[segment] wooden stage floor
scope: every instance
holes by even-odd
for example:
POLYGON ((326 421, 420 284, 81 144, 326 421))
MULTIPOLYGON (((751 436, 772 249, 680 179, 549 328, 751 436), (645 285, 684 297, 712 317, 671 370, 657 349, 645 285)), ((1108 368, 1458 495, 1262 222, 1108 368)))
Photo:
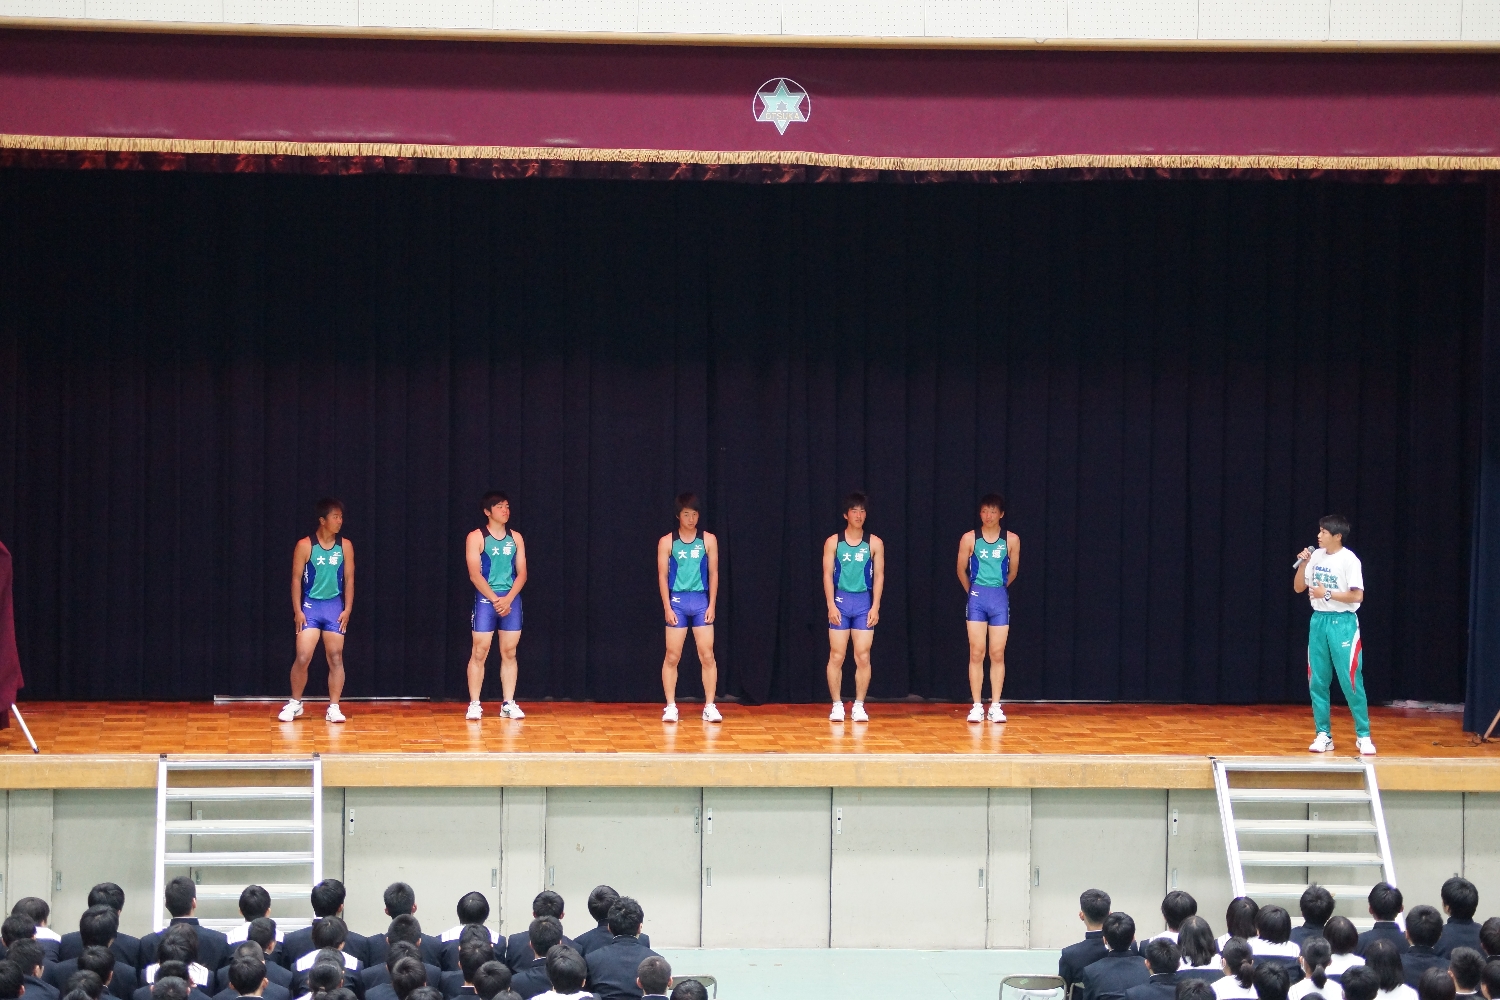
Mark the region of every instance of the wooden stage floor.
MULTIPOLYGON (((0 787, 154 787, 156 755, 325 755, 325 783, 331 786, 408 785, 631 785, 1069 787, 1211 788, 1210 756, 1277 755, 1303 761, 1312 733, 1307 706, 1009 705, 1007 725, 965 723, 966 704, 872 703, 870 723, 829 723, 824 705, 723 706, 723 724, 700 722, 697 704, 682 703, 684 722, 661 724, 659 705, 532 702, 523 721, 502 720, 494 703, 479 724, 464 721, 464 703, 346 702, 347 724, 326 724, 319 702, 294 724, 275 721, 276 703, 30 703, 22 707, 43 754, 32 756, 15 724, 0 736, 0 787)), ((1381 754, 1375 759, 1382 787, 1409 790, 1500 790, 1500 744, 1473 745, 1458 715, 1374 708, 1371 728, 1381 754)), ((1355 757, 1350 717, 1336 711, 1334 731, 1339 756, 1355 757)))

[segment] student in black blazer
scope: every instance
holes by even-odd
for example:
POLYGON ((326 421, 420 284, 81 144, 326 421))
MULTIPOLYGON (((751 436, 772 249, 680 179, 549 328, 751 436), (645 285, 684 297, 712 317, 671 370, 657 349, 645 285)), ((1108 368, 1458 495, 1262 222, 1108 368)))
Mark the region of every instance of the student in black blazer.
POLYGON ((1399 953, 1404 953, 1409 946, 1404 933, 1398 924, 1397 919, 1404 907, 1402 895, 1399 889, 1381 881, 1373 887, 1368 897, 1369 913, 1376 918, 1373 928, 1360 934, 1355 953, 1364 958, 1371 943, 1376 940, 1388 940, 1394 945, 1399 953))
POLYGON ((1464 947, 1481 950, 1480 934, 1481 927, 1473 918, 1478 906, 1479 898, 1477 889, 1471 881, 1459 876, 1455 876, 1445 881, 1441 890, 1443 909, 1449 916, 1436 948, 1439 955, 1448 958, 1453 948, 1464 947))
POLYGON ((549 991, 551 986, 546 970, 546 957, 550 950, 562 942, 562 925, 556 917, 546 916, 533 919, 528 931, 528 952, 531 957, 514 974, 509 988, 526 1000, 549 991))
POLYGON ((643 909, 635 899, 621 896, 612 903, 607 916, 607 923, 613 937, 609 943, 593 949, 586 958, 588 973, 586 982, 588 990, 601 1000, 637 1000, 644 994, 637 982, 639 966, 643 960, 656 954, 637 939, 644 917, 643 909))
POLYGON ((1335 902, 1331 893, 1321 885, 1310 885, 1299 899, 1299 908, 1304 921, 1303 925, 1292 929, 1290 940, 1301 947, 1308 937, 1323 937, 1326 923, 1334 913, 1335 902))
POLYGON ((1460 947, 1454 949, 1448 958, 1449 964, 1449 973, 1454 981, 1459 1000, 1476 1000, 1480 990, 1485 962, 1481 953, 1474 949, 1460 947))
POLYGON ((1252 978, 1257 1000, 1287 1000, 1291 978, 1286 966, 1278 962, 1257 962, 1252 978))
MULTIPOLYGON (((235 962, 242 960, 259 961, 264 968, 262 974, 268 984, 265 996, 270 997, 275 996, 277 991, 270 988, 276 987, 290 994, 293 984, 293 973, 276 962, 270 960, 260 943, 253 938, 237 945, 232 955, 229 964, 217 971, 214 976, 213 986, 216 1000, 223 991, 234 988, 231 977, 235 962)), ((256 931, 252 926, 252 935, 256 931)))
POLYGON ((176 960, 170 960, 159 963, 155 980, 152 984, 139 987, 133 995, 133 1000, 210 1000, 209 996, 195 985, 189 977, 187 964, 176 960))
POLYGON ((80 968, 91 968, 106 982, 108 991, 122 1000, 128 1000, 139 985, 137 971, 134 966, 121 962, 110 948, 118 927, 118 913, 108 905, 100 904, 89 908, 80 919, 80 938, 85 946, 79 957, 60 960, 49 967, 47 978, 61 992, 65 992, 68 978, 80 968), (99 967, 104 961, 98 954, 91 956, 91 964, 82 964, 82 956, 89 953, 91 949, 99 949, 109 961, 104 970, 99 967))
POLYGON ((445 998, 451 1000, 466 993, 477 993, 475 981, 479 969, 486 964, 496 961, 494 949, 488 940, 468 940, 459 951, 460 970, 456 972, 446 972, 442 974, 443 980, 441 988, 445 998))
POLYGON ((248 941, 238 947, 228 966, 218 973, 227 980, 227 986, 215 995, 213 1000, 236 1000, 240 997, 256 997, 265 1000, 290 1000, 290 988, 272 982, 270 978, 271 969, 280 967, 266 962, 258 944, 248 941))
MULTIPOLYGON (((342 883, 336 879, 325 879, 312 888, 310 899, 315 918, 334 917, 342 918, 346 892, 342 883)), ((317 948, 312 939, 312 928, 308 927, 285 934, 282 944, 277 949, 281 962, 290 968, 300 959, 317 948)), ((369 947, 365 936, 347 930, 347 924, 344 950, 365 965, 371 964, 368 959, 369 947)))
MULTIPOLYGON (((421 927, 415 915, 417 908, 415 893, 411 886, 401 881, 389 885, 383 895, 385 912, 392 922, 390 926, 394 927, 396 921, 409 918, 408 923, 415 928, 418 938, 413 942, 418 944, 423 962, 441 969, 443 946, 441 938, 421 933, 421 927)), ((389 944, 393 943, 389 928, 385 935, 374 935, 367 937, 365 962, 368 967, 379 967, 385 964, 389 944)), ((396 940, 408 940, 404 931, 396 940)))
POLYGON ((1150 974, 1143 959, 1130 950, 1135 938, 1135 923, 1128 914, 1116 912, 1107 915, 1103 925, 1103 937, 1109 949, 1104 956, 1084 969, 1080 980, 1084 989, 1083 1000, 1121 1000, 1128 989, 1148 981, 1150 974))
MULTIPOLYGON (((571 942, 572 946, 582 955, 586 957, 591 950, 609 943, 614 936, 608 928, 607 917, 610 906, 619 898, 619 893, 608 885, 595 886, 588 898, 587 907, 591 916, 596 922, 596 927, 580 935, 571 942)), ((649 935, 642 933, 638 938, 646 947, 650 947, 649 935)), ((565 937, 564 943, 569 943, 565 937)), ((557 915, 562 918, 560 911, 557 915)))
POLYGON ((637 985, 643 990, 643 1000, 668 1000, 667 995, 672 975, 671 968, 667 961, 659 955, 652 955, 642 960, 637 970, 637 985))
POLYGON ((34 1000, 56 1000, 59 995, 58 989, 43 979, 46 963, 45 953, 41 945, 34 938, 22 937, 9 942, 7 958, 18 966, 22 972, 27 996, 34 1000))
MULTIPOLYGON (((503 960, 514 972, 519 972, 523 964, 528 964, 537 957, 532 952, 529 930, 508 936, 503 960)), ((544 890, 534 898, 532 909, 533 920, 545 917, 555 918, 560 928, 564 913, 564 900, 559 894, 550 890, 544 890)), ((583 953, 582 949, 564 935, 559 943, 566 944, 583 953)), ((539 956, 545 958, 546 951, 542 951, 539 956)))
POLYGON ((1424 905, 1415 907, 1406 916, 1406 935, 1409 946, 1407 951, 1401 956, 1405 982, 1415 989, 1418 985, 1424 972, 1432 967, 1447 973, 1449 962, 1437 953, 1436 946, 1444 930, 1443 918, 1434 907, 1424 905))
POLYGON ((364 969, 360 975, 369 999, 371 989, 391 983, 390 968, 400 957, 414 957, 423 962, 427 975, 426 985, 441 989, 443 973, 438 966, 425 962, 419 943, 421 939, 420 928, 415 917, 409 915, 394 919, 385 938, 386 943, 385 958, 382 964, 364 969))
MULTIPOLYGON (((113 909, 118 917, 122 913, 125 901, 125 893, 117 884, 107 882, 96 885, 90 890, 87 900, 88 907, 92 908, 98 905, 106 905, 113 909)), ((114 940, 109 947, 118 961, 139 970, 139 938, 117 931, 114 940)), ((58 945, 58 961, 80 957, 84 945, 81 932, 69 932, 61 936, 58 945)))
POLYGON ((1178 980, 1177 972, 1181 961, 1180 947, 1169 939, 1159 937, 1148 941, 1142 949, 1150 974, 1149 980, 1125 991, 1124 1000, 1175 1000, 1178 980))
POLYGON ((343 983, 332 988, 347 988, 359 1000, 365 1000, 365 993, 361 975, 363 968, 362 963, 343 948, 346 929, 341 918, 329 917, 320 919, 314 924, 315 940, 319 942, 318 950, 308 953, 294 963, 292 991, 293 996, 299 997, 308 992, 315 992, 309 988, 311 971, 319 964, 332 964, 340 968, 343 983))
POLYGON ((481 965, 476 972, 473 981, 473 988, 480 1000, 492 1000, 499 994, 509 991, 512 979, 512 973, 504 963, 498 960, 492 960, 481 965))
POLYGON ((194 927, 197 933, 197 962, 212 972, 227 962, 231 949, 224 933, 200 925, 194 914, 197 906, 195 882, 187 876, 178 876, 168 883, 164 893, 166 906, 171 918, 168 929, 146 935, 140 939, 139 960, 142 970, 158 961, 157 952, 162 936, 174 926, 187 925, 194 927))
POLYGON ((1082 973, 1085 968, 1104 957, 1108 949, 1103 939, 1103 922, 1110 912, 1112 903, 1109 894, 1097 889, 1088 889, 1081 894, 1079 918, 1084 924, 1086 932, 1083 940, 1063 948, 1059 960, 1059 976, 1065 980, 1065 989, 1081 981, 1082 973))

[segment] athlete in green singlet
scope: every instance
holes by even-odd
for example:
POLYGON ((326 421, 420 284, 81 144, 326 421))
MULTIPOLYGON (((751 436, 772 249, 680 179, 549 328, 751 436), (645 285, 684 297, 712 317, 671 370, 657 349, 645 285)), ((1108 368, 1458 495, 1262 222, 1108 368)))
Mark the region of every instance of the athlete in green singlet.
POLYGON ((343 656, 345 636, 354 598, 355 563, 352 543, 341 535, 344 512, 340 501, 325 497, 317 503, 318 530, 299 541, 294 548, 291 589, 296 633, 296 654, 290 674, 291 698, 278 715, 279 721, 290 722, 303 714, 302 696, 306 685, 309 666, 321 636, 329 668, 328 681, 330 703, 324 716, 327 722, 342 723, 346 720, 338 704, 345 678, 343 656))
POLYGON ((857 491, 845 499, 843 515, 847 525, 845 530, 826 539, 823 557, 823 581, 828 613, 830 652, 826 673, 833 704, 829 719, 840 723, 845 719, 842 698, 842 670, 852 632, 855 662, 855 697, 850 717, 854 722, 868 722, 864 701, 871 678, 871 650, 875 626, 878 622, 884 578, 884 545, 881 539, 863 531, 867 513, 867 497, 857 491))
POLYGON ((698 531, 699 504, 695 493, 683 493, 676 498, 677 530, 660 538, 658 546, 658 567, 659 587, 664 609, 666 650, 662 670, 662 682, 667 703, 662 722, 679 722, 679 714, 675 701, 678 667, 688 629, 692 630, 701 665, 705 699, 702 719, 708 722, 722 722, 722 717, 715 704, 717 670, 713 647, 715 610, 718 586, 718 547, 716 537, 711 533, 698 531))
POLYGON ((466 721, 479 721, 483 718, 480 698, 487 657, 496 631, 500 634, 500 674, 502 690, 501 718, 524 719, 524 713, 514 699, 518 673, 517 651, 523 626, 524 612, 521 596, 528 575, 524 538, 509 526, 511 508, 509 498, 503 492, 491 491, 481 499, 481 509, 486 519, 485 526, 470 532, 466 538, 466 563, 470 580, 476 590, 471 615, 471 655, 467 669, 467 681, 471 699, 466 714, 466 721))

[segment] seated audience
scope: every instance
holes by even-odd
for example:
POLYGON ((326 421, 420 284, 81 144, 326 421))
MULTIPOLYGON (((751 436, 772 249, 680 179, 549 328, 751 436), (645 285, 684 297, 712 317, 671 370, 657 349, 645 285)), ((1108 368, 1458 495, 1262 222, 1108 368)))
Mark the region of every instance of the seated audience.
MULTIPOLYGON (((396 882, 387 887, 383 895, 385 913, 393 921, 403 917, 410 917, 420 933, 420 924, 416 923, 417 902, 414 890, 408 883, 396 882)), ((440 938, 422 933, 416 943, 420 949, 422 961, 441 970, 443 944, 440 938)), ((377 935, 367 938, 367 954, 364 958, 367 966, 377 968, 385 965, 387 947, 389 942, 389 930, 385 936, 377 935)))
POLYGON ((24 897, 15 903, 11 911, 12 915, 23 915, 29 917, 32 921, 34 929, 31 935, 42 947, 47 965, 57 962, 61 937, 46 925, 50 915, 50 906, 46 901, 36 897, 24 897))
POLYGON ((1369 942, 1364 955, 1366 967, 1376 973, 1380 982, 1380 997, 1392 1000, 1417 1000, 1416 991, 1405 983, 1405 975, 1400 953, 1393 942, 1383 937, 1369 942))
POLYGON ((1079 919, 1086 926, 1084 940, 1063 948, 1059 960, 1058 973, 1068 988, 1081 981, 1083 969, 1104 957, 1108 949, 1103 939, 1103 922, 1111 911, 1111 897, 1099 889, 1088 889, 1080 895, 1079 919))
POLYGON ((170 962, 181 962, 187 970, 185 977, 193 986, 203 990, 212 989, 212 972, 198 960, 199 929, 196 925, 178 924, 167 927, 158 941, 151 941, 153 955, 159 960, 142 970, 141 980, 147 984, 153 983, 158 974, 158 965, 170 962))
POLYGON ((1299 909, 1304 921, 1301 926, 1293 928, 1290 939, 1300 947, 1308 937, 1324 937, 1324 927, 1334 912, 1336 904, 1331 893, 1325 887, 1315 884, 1309 886, 1303 893, 1299 901, 1299 909))
POLYGON ((311 929, 311 940, 317 950, 303 955, 294 962, 292 971, 294 976, 292 991, 294 995, 301 995, 305 981, 298 976, 304 976, 317 961, 331 961, 340 964, 346 972, 342 988, 348 988, 358 997, 363 997, 363 985, 360 976, 363 970, 363 963, 347 950, 349 932, 343 919, 334 915, 314 920, 311 929))
POLYGON ((1209 924, 1202 917, 1192 916, 1184 920, 1179 930, 1177 941, 1182 957, 1179 972, 1181 977, 1195 978, 1211 983, 1223 977, 1223 973, 1214 936, 1209 924))
POLYGON ((482 964, 475 972, 473 979, 473 993, 483 1000, 492 1000, 496 995, 509 992, 513 974, 503 962, 493 959, 482 964))
POLYGON ((1178 970, 1182 957, 1179 946, 1169 938, 1159 936, 1146 942, 1142 950, 1150 975, 1146 982, 1132 987, 1125 991, 1125 1000, 1175 1000, 1177 991, 1178 970))
MULTIPOLYGON (((250 885, 243 890, 238 901, 238 908, 246 923, 230 932, 225 936, 231 947, 249 939, 250 924, 256 919, 269 918, 272 902, 269 892, 260 885, 250 885)), ((277 942, 283 939, 278 933, 277 942)))
POLYGON ((1289 992, 1290 980, 1289 974, 1285 965, 1275 961, 1257 962, 1252 978, 1252 984, 1257 1000, 1287 1000, 1289 992))
POLYGON ((1481 992, 1486 1000, 1500 1000, 1500 961, 1486 962, 1481 978, 1481 992))
POLYGON ((346 970, 339 960, 327 959, 314 962, 304 975, 297 980, 298 984, 305 992, 296 993, 305 1000, 309 997, 321 996, 344 988, 346 970))
POLYGON ((1440 956, 1447 958, 1453 949, 1463 947, 1477 950, 1481 948, 1480 935, 1480 925, 1473 920, 1479 901, 1478 890, 1471 881, 1459 876, 1455 876, 1445 881, 1441 889, 1441 898, 1444 912, 1449 915, 1436 948, 1440 956))
POLYGON ((216 975, 216 981, 227 980, 227 987, 215 995, 213 1000, 235 1000, 239 997, 257 997, 269 1000, 288 1000, 290 992, 289 988, 277 986, 270 981, 268 973, 270 968, 259 948, 254 942, 245 941, 238 946, 228 966, 216 975))
POLYGON ((1423 905, 1413 908, 1406 916, 1406 937, 1409 949, 1401 955, 1406 984, 1416 989, 1423 973, 1431 967, 1447 973, 1448 961, 1437 954, 1436 947, 1444 928, 1442 916, 1435 908, 1423 905))
POLYGON ((1081 978, 1083 989, 1083 1000, 1121 1000, 1128 989, 1148 981, 1150 974, 1143 959, 1131 949, 1135 935, 1135 923, 1128 914, 1113 912, 1107 916, 1102 927, 1104 940, 1109 949, 1104 956, 1084 969, 1081 978))
MULTIPOLYGON (((599 885, 591 892, 587 902, 587 907, 596 924, 595 928, 586 932, 573 942, 573 947, 586 957, 593 948, 609 943, 613 936, 607 926, 608 909, 619 896, 618 892, 608 885, 599 885)), ((639 937, 642 944, 650 948, 650 936, 643 933, 639 937)), ((562 915, 559 911, 558 917, 562 920, 562 915)))
POLYGON ((551 949, 562 942, 562 925, 556 917, 545 916, 533 919, 528 931, 528 953, 532 957, 514 973, 510 988, 526 1000, 546 992, 551 988, 546 969, 546 958, 551 949))
POLYGON ((1176 988, 1175 1000, 1215 1000, 1215 995, 1211 986, 1207 981, 1197 978, 1179 976, 1176 988))
POLYGON ((1256 917, 1260 908, 1254 899, 1244 896, 1233 898, 1226 909, 1226 933, 1218 938, 1217 943, 1221 951, 1230 937, 1239 937, 1247 942, 1257 936, 1256 917))
POLYGON ((1387 940, 1396 948, 1398 953, 1404 953, 1409 946, 1405 936, 1397 921, 1404 908, 1403 898, 1399 889, 1381 881, 1373 887, 1368 897, 1369 913, 1375 917, 1374 928, 1360 934, 1356 953, 1366 957, 1371 942, 1378 940, 1387 940))
POLYGON ((566 945, 559 944, 549 949, 546 960, 546 969, 551 990, 538 995, 544 1000, 579 1000, 590 995, 583 987, 587 976, 588 968, 584 958, 577 951, 566 945))
POLYGON ((1291 941, 1292 925, 1290 915, 1284 908, 1273 904, 1258 909, 1255 919, 1257 934, 1247 942, 1257 958, 1273 958, 1286 960, 1285 964, 1295 963, 1300 954, 1300 947, 1291 941))
MULTIPOLYGON (((58 989, 43 979, 47 962, 42 945, 32 937, 21 937, 13 940, 9 945, 7 958, 19 966, 22 972, 26 992, 31 1000, 57 1000, 60 995, 58 989)), ((25 917, 29 924, 31 918, 25 917)))
POLYGON ((640 963, 655 953, 641 943, 638 936, 644 919, 643 909, 635 899, 621 896, 611 904, 607 917, 607 924, 613 936, 609 943, 593 949, 585 959, 589 991, 602 1000, 636 1000, 643 995, 636 981, 640 963))
MULTIPOLYGON (((226 991, 233 991, 239 995, 245 995, 234 986, 231 975, 235 962, 245 960, 259 963, 267 983, 265 990, 257 994, 271 1000, 287 1000, 291 995, 294 977, 291 971, 270 960, 262 947, 253 935, 262 934, 258 927, 252 926, 252 938, 237 945, 231 956, 229 965, 215 973, 213 981, 214 1000, 232 1000, 232 996, 225 998, 226 991)), ((269 918, 257 918, 252 925, 264 920, 269 922, 269 918)))
POLYGON ((24 980, 20 967, 14 962, 7 959, 0 961, 0 1000, 18 1000, 24 991, 24 980))
POLYGON ((1166 929, 1154 936, 1175 941, 1183 921, 1197 913, 1197 902, 1191 895, 1182 890, 1173 890, 1166 895, 1161 904, 1161 911, 1166 929))
MULTIPOLYGON (((504 960, 513 972, 519 972, 523 964, 529 964, 536 956, 531 953, 529 931, 510 935, 507 940, 504 960)), ((545 889, 534 898, 532 906, 533 920, 544 917, 549 917, 558 921, 560 927, 564 912, 564 900, 558 893, 545 889)), ((560 943, 574 947, 573 943, 565 935, 560 943)), ((545 960, 546 954, 544 950, 539 956, 545 960)))
POLYGON ((1486 961, 1500 959, 1500 917, 1490 917, 1481 925, 1480 936, 1480 950, 1486 957, 1486 961))
MULTIPOLYGON (((421 934, 420 925, 415 916, 408 914, 393 919, 383 939, 385 957, 381 965, 366 968, 361 973, 361 981, 366 991, 368 1000, 375 1000, 375 993, 369 992, 381 985, 390 983, 390 966, 400 957, 409 956, 421 959, 427 972, 426 985, 441 989, 444 974, 437 965, 426 962, 425 953, 421 951, 420 944, 425 936, 421 934)), ((366 939, 374 941, 377 937, 366 939)))
POLYGON ((1224 942, 1220 949, 1221 962, 1224 976, 1212 983, 1212 988, 1218 1000, 1248 1000, 1255 997, 1253 978, 1255 966, 1254 955, 1247 941, 1235 935, 1224 942))
POLYGON ((482 926, 490 916, 490 906, 487 899, 482 893, 475 891, 464 894, 459 900, 456 909, 460 923, 444 932, 440 937, 443 945, 442 959, 440 966, 444 972, 458 971, 458 954, 461 936, 466 927, 475 925, 482 926))
MULTIPOLYGON (((226 963, 231 950, 226 937, 222 932, 201 926, 194 915, 197 909, 196 884, 188 876, 178 876, 169 881, 164 892, 164 901, 171 920, 166 929, 143 936, 140 940, 139 957, 143 970, 161 960, 156 953, 164 936, 178 927, 191 927, 195 932, 195 957, 191 960, 212 971, 226 963)), ((195 985, 204 986, 206 982, 194 979, 195 985)))
MULTIPOLYGON (((314 886, 310 894, 310 900, 315 918, 342 917, 346 895, 345 887, 338 879, 325 879, 314 886)), ((312 940, 313 926, 286 933, 277 950, 281 961, 291 969, 299 959, 318 949, 312 940)), ((371 964, 366 959, 369 950, 366 938, 346 929, 344 951, 365 965, 371 964)))
POLYGON ((1343 1000, 1341 986, 1329 977, 1329 967, 1332 957, 1331 945, 1324 937, 1312 936, 1304 941, 1298 962, 1303 977, 1289 988, 1289 1000, 1302 1000, 1310 994, 1317 993, 1326 1000, 1343 1000))
POLYGON ((643 1000, 667 1000, 667 991, 670 987, 671 975, 671 968, 667 961, 659 955, 654 954, 642 960, 637 970, 637 985, 641 988, 643 1000))
POLYGON ((459 972, 443 973, 441 989, 445 997, 452 998, 467 993, 477 993, 474 982, 474 977, 481 966, 496 959, 494 949, 489 939, 487 928, 480 925, 466 928, 465 935, 460 939, 459 960, 459 972), (477 932, 483 932, 482 938, 477 932))
POLYGON ((1435 968, 1428 968, 1423 973, 1416 988, 1420 1000, 1455 1000, 1456 994, 1456 987, 1453 979, 1448 975, 1446 970, 1435 968))
POLYGON ((13 941, 23 938, 35 940, 35 923, 32 918, 24 914, 10 914, 0 924, 0 958, 7 957, 6 953, 13 941))
POLYGON ((412 941, 398 940, 388 945, 385 965, 374 970, 364 970, 361 974, 361 980, 367 989, 366 1000, 396 1000, 393 977, 395 964, 403 958, 415 959, 423 966, 424 980, 417 985, 426 985, 441 989, 442 973, 438 968, 423 962, 419 947, 412 941))
POLYGON ((1460 999, 1478 997, 1484 966, 1484 958, 1476 949, 1465 947, 1456 947, 1449 954, 1449 974, 1454 981, 1457 995, 1460 999))
MULTIPOLYGON (((190 985, 186 980, 179 977, 164 975, 149 988, 148 1000, 185 1000, 197 991, 190 989, 190 985)), ((161 963, 176 966, 182 963, 161 963)), ((147 991, 148 987, 141 987, 142 991, 147 991)))
POLYGON ((393 1000, 409 1000, 410 996, 420 989, 428 986, 426 967, 420 958, 420 952, 415 946, 408 943, 403 943, 392 947, 392 956, 395 960, 389 964, 390 983, 375 987, 372 993, 389 990, 393 1000), (397 948, 402 949, 402 954, 396 955, 397 948))
POLYGON ((86 997, 90 1000, 98 1000, 103 995, 105 987, 104 980, 95 972, 85 969, 79 969, 70 976, 63 992, 64 997, 79 995, 86 997))
POLYGON ((1334 916, 1328 920, 1325 926, 1325 937, 1328 941, 1333 954, 1329 966, 1329 977, 1337 982, 1341 982, 1342 975, 1351 967, 1363 965, 1365 960, 1356 953, 1359 934, 1351 920, 1342 916, 1334 916))
POLYGON ((674 986, 670 995, 670 1000, 709 1000, 706 988, 698 980, 686 979, 674 986))
MULTIPOLYGON (((113 883, 107 882, 95 885, 88 894, 87 905, 90 909, 99 905, 107 905, 116 912, 117 922, 125 903, 125 894, 119 886, 113 883)), ((114 942, 109 946, 119 962, 138 970, 141 966, 139 959, 139 938, 116 931, 114 942)), ((78 958, 84 946, 80 932, 69 932, 61 936, 58 946, 58 960, 78 958)))
POLYGON ((79 939, 84 946, 78 957, 60 960, 48 968, 47 980, 60 990, 65 990, 69 978, 81 968, 91 968, 101 976, 111 994, 124 1000, 128 1000, 139 986, 137 973, 134 967, 120 961, 110 947, 117 934, 119 913, 105 903, 89 907, 80 919, 79 939), (100 951, 108 958, 108 972, 99 968, 103 961, 100 951), (96 952, 88 963, 84 963, 82 957, 92 950, 96 952))
MULTIPOLYGON (((179 959, 167 958, 152 967, 155 976, 150 985, 140 987, 133 996, 133 1000, 157 1000, 157 989, 161 979, 180 981, 188 992, 184 1000, 209 1000, 208 994, 200 989, 190 978, 189 965, 179 959)), ((171 948, 170 942, 163 941, 163 948, 171 948)))

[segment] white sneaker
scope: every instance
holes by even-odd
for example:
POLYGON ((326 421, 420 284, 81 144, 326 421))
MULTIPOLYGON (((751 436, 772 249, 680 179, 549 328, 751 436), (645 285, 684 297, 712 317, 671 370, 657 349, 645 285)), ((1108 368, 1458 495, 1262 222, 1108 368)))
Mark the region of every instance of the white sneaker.
POLYGON ((282 722, 289 722, 300 716, 304 713, 304 708, 302 702, 297 700, 289 700, 278 715, 278 720, 282 722))
POLYGON ((869 718, 865 710, 863 703, 857 701, 853 703, 851 714, 851 721, 858 722, 868 722, 869 718))
POLYGON ((466 721, 480 721, 483 715, 482 704, 478 701, 470 701, 466 714, 466 721))
POLYGON ((715 723, 722 722, 722 716, 714 704, 708 702, 703 709, 702 716, 703 721, 715 723))
POLYGON ((517 720, 525 718, 525 714, 516 702, 511 701, 503 703, 500 714, 502 718, 517 720))
POLYGON ((1377 752, 1372 739, 1368 737, 1358 737, 1355 743, 1360 754, 1365 755, 1375 755, 1377 752))
POLYGON ((829 720, 835 722, 843 722, 845 719, 845 712, 842 702, 834 702, 829 716, 829 720))
POLYGON ((676 704, 670 704, 664 709, 662 717, 663 722, 675 723, 679 721, 679 714, 676 704))
POLYGON ((325 721, 332 723, 343 723, 347 720, 336 703, 331 703, 328 708, 325 714, 325 721))
POLYGON ((1007 719, 999 702, 992 702, 991 706, 988 713, 988 720, 993 723, 1006 723, 1007 719))
POLYGON ((969 723, 979 723, 984 721, 985 715, 985 711, 981 703, 975 702, 968 714, 966 721, 969 723))
POLYGON ((1332 751, 1334 748, 1334 743, 1330 733, 1323 732, 1319 732, 1316 738, 1308 748, 1310 752, 1321 753, 1332 751))

